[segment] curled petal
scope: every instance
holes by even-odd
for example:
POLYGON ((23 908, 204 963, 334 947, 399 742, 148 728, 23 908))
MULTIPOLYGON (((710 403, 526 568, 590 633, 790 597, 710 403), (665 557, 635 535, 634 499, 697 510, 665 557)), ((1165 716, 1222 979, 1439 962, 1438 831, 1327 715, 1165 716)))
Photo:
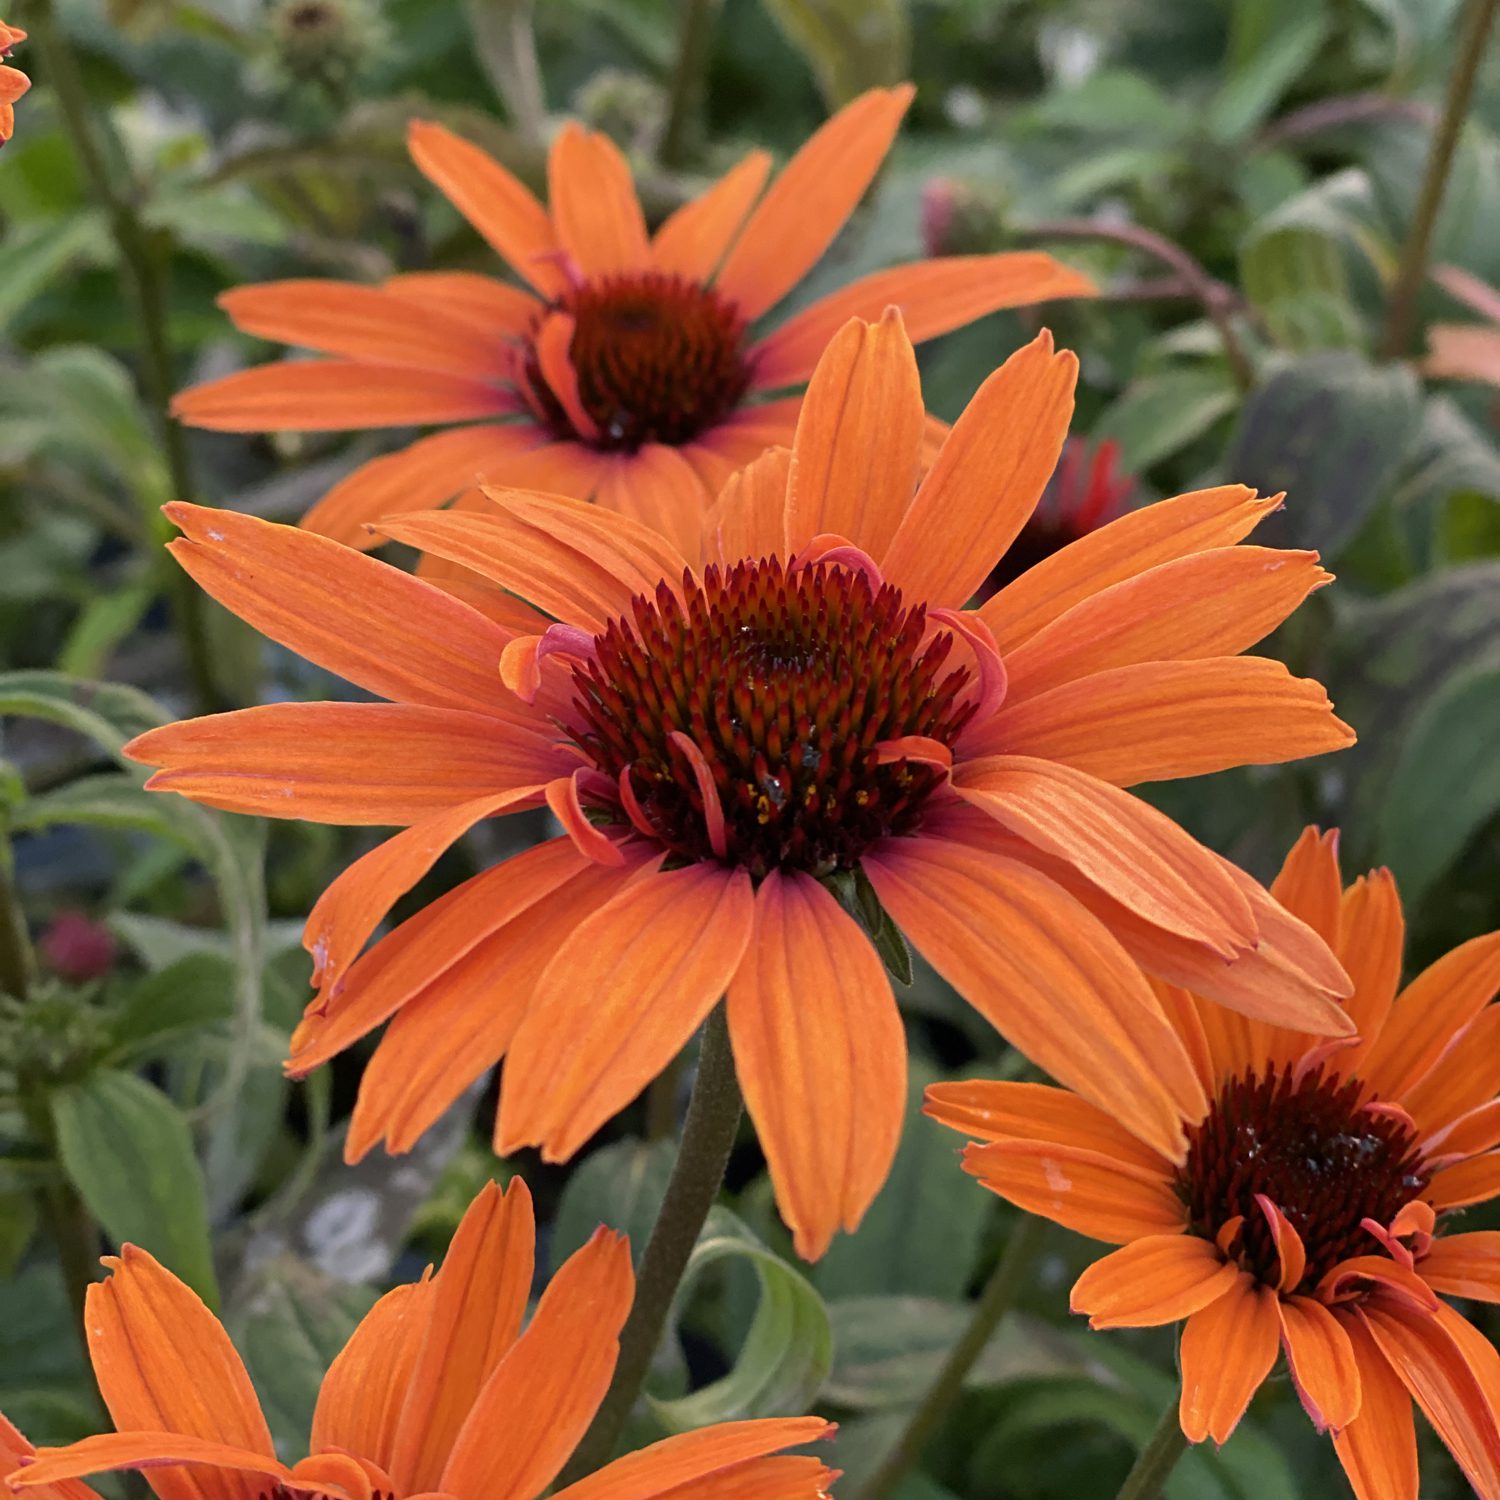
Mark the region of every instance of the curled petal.
POLYGON ((727 832, 720 796, 708 761, 695 741, 683 731, 675 730, 669 733, 668 738, 687 759, 695 777, 703 804, 703 813, 711 847, 716 856, 723 858, 727 852, 727 832))
POLYGON ((1007 690, 1007 675, 1003 659, 990 629, 978 614, 947 608, 936 608, 928 610, 928 620, 951 629, 970 647, 979 672, 979 692, 974 712, 967 727, 971 729, 989 719, 1004 702, 1007 690))
POLYGON ((1283 1292, 1290 1292, 1302 1281, 1306 1268, 1306 1254, 1304 1245, 1295 1227, 1272 1199, 1261 1193, 1256 1193, 1255 1200, 1267 1220, 1280 1261, 1281 1271, 1278 1289, 1283 1292))
POLYGON ((556 779, 548 784, 545 795, 548 805, 580 852, 595 863, 608 866, 622 866, 626 858, 615 840, 588 820, 581 802, 581 779, 588 774, 587 768, 580 767, 568 777, 556 779))

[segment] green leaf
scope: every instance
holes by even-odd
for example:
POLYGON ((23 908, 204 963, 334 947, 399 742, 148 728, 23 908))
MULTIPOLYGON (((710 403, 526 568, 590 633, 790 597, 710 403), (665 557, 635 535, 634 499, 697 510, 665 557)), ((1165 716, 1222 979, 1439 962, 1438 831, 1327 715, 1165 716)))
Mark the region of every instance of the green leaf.
POLYGON ((101 263, 111 254, 111 242, 103 215, 95 210, 84 210, 52 222, 10 228, 7 235, 5 253, 5 276, 0 279, 0 331, 6 331, 35 298, 77 259, 101 263))
POLYGON ((1094 440, 1114 439, 1120 446, 1122 468, 1127 472, 1139 474, 1175 454, 1208 431, 1214 424, 1236 407, 1239 397, 1226 370, 1221 364, 1191 368, 1175 368, 1140 377, 1100 414, 1092 433, 1094 440))
POLYGON ((570 1173, 559 1202, 551 1243, 551 1261, 554 1271, 585 1242, 602 1223, 628 1235, 634 1256, 639 1260, 656 1219, 677 1152, 672 1141, 650 1143, 629 1139, 608 1145, 592 1153, 570 1173))
POLYGON ((1193 129, 1193 114, 1183 102, 1162 91, 1158 85, 1142 73, 1126 69, 1102 69, 1076 85, 1047 95, 1028 115, 1029 122, 1048 130, 1072 130, 1106 135, 1117 147, 1127 142, 1175 144, 1193 129))
POLYGON ((1332 558, 1359 532, 1378 504, 1393 489, 1403 459, 1420 426, 1421 406, 1415 376, 1402 366, 1375 367, 1350 354, 1327 353, 1284 364, 1247 402, 1227 471, 1265 494, 1287 493, 1286 508, 1267 529, 1278 544, 1311 547, 1332 558))
POLYGON ((123 639, 136 628, 155 597, 155 590, 144 584, 133 585, 96 595, 87 602, 70 629, 58 658, 58 666, 69 674, 90 677, 100 675, 123 639))
POLYGON ((894 85, 908 77, 912 34, 905 0, 762 0, 766 8, 793 46, 805 56, 829 109, 836 109, 870 87, 894 85))
POLYGON ((213 1305, 217 1300, 203 1178, 185 1118, 159 1090, 132 1074, 100 1069, 79 1083, 52 1092, 49 1101, 63 1167, 96 1218, 115 1243, 129 1241, 146 1248, 213 1305))
POLYGON ((833 1342, 828 1313, 821 1298, 801 1272, 772 1252, 732 1212, 715 1207, 689 1259, 678 1294, 678 1306, 684 1304, 697 1277, 710 1266, 746 1260, 759 1279, 760 1297, 747 1336, 728 1375, 676 1401, 647 1398, 654 1413, 671 1432, 683 1432, 716 1422, 804 1413, 823 1384, 833 1362, 833 1342))
POLYGON ((165 722, 167 717, 147 695, 125 684, 92 682, 49 671, 15 671, 0 674, 0 715, 11 714, 45 719, 81 733, 126 765, 133 765, 119 755, 124 742, 165 722))
POLYGON ((1276 23, 1268 24, 1268 13, 1278 8, 1264 0, 1240 0, 1235 9, 1229 76, 1208 110, 1208 127, 1215 138, 1226 143, 1240 142, 1264 124, 1294 82, 1306 70, 1331 32, 1330 21, 1321 4, 1300 0, 1276 23))
POLYGON ((117 1060, 132 1060, 143 1055, 156 1055, 176 1040, 232 1018, 234 974, 230 965, 221 957, 205 953, 187 955, 136 982, 109 1026, 117 1060))
POLYGON ((14 1275, 23 1258, 37 1228, 39 1219, 36 1196, 23 1190, 0 1191, 0 1281, 8 1280, 14 1275))

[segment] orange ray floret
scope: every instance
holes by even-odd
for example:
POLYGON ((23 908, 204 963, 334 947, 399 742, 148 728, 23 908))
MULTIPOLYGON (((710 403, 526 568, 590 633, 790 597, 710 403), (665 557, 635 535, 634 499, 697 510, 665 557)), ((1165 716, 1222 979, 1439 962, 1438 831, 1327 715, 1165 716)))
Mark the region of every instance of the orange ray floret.
POLYGON ((830 337, 848 320, 900 305, 914 341, 935 337, 998 309, 1094 293, 1089 279, 1039 252, 930 259, 866 276, 765 332, 761 321, 819 260, 858 203, 889 149, 914 91, 907 85, 866 92, 825 124, 769 184, 770 157, 756 150, 649 236, 627 162, 608 137, 569 123, 556 138, 549 158, 547 207, 487 153, 436 123, 413 122, 408 141, 416 164, 532 291, 473 273, 414 273, 374 286, 304 279, 236 288, 220 300, 237 326, 251 335, 318 352, 322 360, 258 367, 183 392, 174 409, 190 425, 235 431, 340 429, 469 422, 357 468, 314 507, 302 524, 357 547, 375 544, 367 525, 399 510, 446 502, 480 480, 554 490, 629 511, 639 490, 653 491, 657 528, 692 544, 702 511, 732 471, 794 435, 800 398, 766 396, 805 384, 830 337), (402 491, 410 473, 423 488, 420 498, 402 491))
MULTIPOLYGON (((86 1324, 94 1373, 116 1429, 61 1447, 36 1450, 0 1416, 0 1474, 15 1493, 41 1500, 99 1500, 80 1476, 126 1468, 142 1470, 160 1500, 418 1500, 534 1500, 548 1490, 587 1428, 611 1378, 634 1286, 625 1238, 602 1228, 554 1275, 523 1332, 522 1325, 532 1282, 535 1232, 530 1195, 516 1178, 504 1193, 492 1183, 479 1193, 458 1227, 441 1270, 383 1296, 355 1331, 324 1377, 312 1424, 309 1456, 289 1466, 278 1459, 249 1375, 221 1326, 194 1293, 144 1251, 126 1245, 106 1281, 89 1287, 86 1324)), ((642 1448, 555 1493, 558 1500, 655 1500, 691 1485, 693 1494, 748 1500, 822 1500, 834 1473, 813 1457, 773 1456, 830 1435, 833 1427, 816 1416, 716 1424, 642 1448)))
MULTIPOLYGON (((0 147, 9 141, 14 131, 14 104, 31 88, 31 80, 26 74, 0 61, 0 147)), ((27 39, 27 33, 23 30, 0 21, 0 60, 10 56, 14 47, 27 39)))
POLYGON ((1205 1085, 1142 970, 1206 992, 1252 1022, 1342 1034, 1349 981, 1324 939, 1124 785, 1338 749, 1352 740, 1319 686, 1242 652, 1328 579, 1313 555, 1234 546, 1273 505, 1236 486, 1189 495, 1125 515, 1030 569, 975 610, 964 607, 1027 524, 1067 434, 1076 361, 1042 334, 987 380, 916 487, 924 425, 913 352, 896 312, 842 329, 814 374, 790 452, 776 449, 733 478, 687 545, 630 516, 554 494, 493 489, 483 511, 427 511, 387 519, 386 533, 454 569, 474 597, 510 601, 506 624, 437 587, 316 535, 224 512, 173 505, 177 557, 211 594, 271 636, 394 704, 283 705, 152 730, 129 749, 157 770, 150 784, 226 808, 324 820, 408 825, 336 878, 308 920, 318 992, 294 1038, 289 1070, 302 1076, 386 1021, 392 1022, 364 1078, 346 1151, 406 1150, 468 1084, 507 1057, 495 1143, 566 1160, 669 1063, 724 994, 738 1072, 800 1253, 813 1258, 860 1217, 886 1177, 900 1130, 906 1058, 894 997, 870 934, 893 923, 964 996, 1040 1066, 1125 1121, 1168 1160, 1181 1162, 1205 1085), (480 874, 362 951, 392 906, 477 821, 546 802, 565 834, 480 874), (1007 686, 1007 655, 1027 669, 1007 686))
POLYGON ((1224 1010, 1189 991, 1155 982, 1157 994, 1197 1072, 1207 1104, 1182 1118, 1189 1150, 1175 1161, 1080 1096, 1047 1085, 981 1081, 936 1085, 928 1091, 926 1113, 973 1138, 964 1168, 999 1196, 1118 1248, 1085 1271, 1072 1290, 1072 1307, 1099 1329, 1182 1322, 1180 1424, 1189 1440, 1225 1442, 1280 1355, 1313 1422, 1329 1432, 1358 1500, 1418 1500, 1418 1472, 1411 1403, 1415 1400, 1484 1500, 1500 1497, 1500 1353, 1441 1296, 1500 1303, 1500 1232, 1458 1230, 1454 1211, 1500 1195, 1500 1081, 1495 1041, 1500 1032, 1500 931, 1466 942, 1401 988, 1403 919, 1394 880, 1384 868, 1342 888, 1335 835, 1307 829, 1271 889, 1289 912, 1326 940, 1355 981, 1348 1007, 1360 1034, 1331 1040, 1224 1010))

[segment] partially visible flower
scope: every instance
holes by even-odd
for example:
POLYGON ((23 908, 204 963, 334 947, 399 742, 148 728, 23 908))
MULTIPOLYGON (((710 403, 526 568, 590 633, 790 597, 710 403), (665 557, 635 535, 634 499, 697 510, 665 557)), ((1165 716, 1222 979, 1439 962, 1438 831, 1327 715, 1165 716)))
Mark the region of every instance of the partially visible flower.
POLYGON ((343 89, 378 57, 388 37, 387 27, 378 9, 368 0, 275 0, 266 22, 275 64, 291 79, 301 83, 315 83, 334 90, 343 89))
POLYGON ((695 548, 704 510, 731 474, 773 445, 791 443, 802 401, 800 392, 831 337, 849 320, 901 306, 913 340, 926 340, 1002 308, 1094 293, 1090 280, 1039 251, 931 260, 879 271, 832 293, 767 331, 762 322, 821 258, 874 179, 913 95, 908 85, 868 91, 826 122, 766 188, 771 158, 756 150, 649 236, 627 159, 607 136, 569 122, 551 145, 546 207, 496 159, 437 123, 413 121, 408 144, 417 165, 532 290, 470 272, 406 273, 379 286, 301 279, 233 289, 220 302, 242 331, 332 356, 260 366, 182 392, 173 409, 190 426, 249 432, 441 426, 446 429, 365 464, 333 488, 303 519, 304 526, 362 549, 377 543, 367 524, 390 514, 445 504, 481 480, 568 494, 637 516, 649 494, 658 526, 685 550, 695 548))
POLYGON ((600 70, 576 91, 573 101, 579 116, 586 125, 603 133, 628 154, 653 155, 657 149, 667 113, 667 93, 661 83, 642 73, 607 66, 600 70))
MULTIPOLYGON (((518 1178, 506 1193, 490 1183, 469 1206, 437 1275, 394 1289, 374 1305, 326 1372, 312 1419, 310 1455, 289 1467, 279 1460, 248 1373, 221 1325, 193 1292, 142 1249, 125 1245, 105 1281, 87 1288, 86 1333, 95 1376, 117 1431, 38 1451, 0 1416, 0 1474, 15 1492, 42 1500, 98 1500, 79 1477, 111 1470, 140 1469, 160 1500, 246 1500, 337 1495, 353 1500, 535 1500, 567 1463, 609 1385, 634 1287, 626 1239, 602 1228, 557 1271, 522 1332, 532 1280, 535 1232, 530 1194, 518 1178)), ((834 1473, 813 1457, 779 1456, 779 1450, 824 1438, 833 1428, 817 1417, 730 1422, 706 1426, 629 1454, 555 1494, 554 1500, 646 1500, 689 1493, 698 1500, 820 1500, 834 1473)))
POLYGON ((943 175, 931 178, 923 186, 920 204, 922 239, 925 254, 935 257, 982 253, 993 250, 1003 237, 1003 204, 998 191, 989 185, 977 183, 972 180, 943 175))
MULTIPOLYGON (((14 104, 30 89, 31 81, 27 75, 15 68, 0 64, 0 147, 12 137, 14 129, 14 104)), ((11 56, 14 47, 26 39, 27 33, 0 20, 0 58, 11 56)))
POLYGON ((495 1141, 501 1155, 531 1143, 565 1161, 671 1061, 725 994, 733 1054, 785 1218, 808 1259, 859 1219, 886 1177, 902 1126, 906 1049, 899 1012, 872 936, 896 927, 1032 1061, 1130 1120, 1169 1156, 1186 1150, 1181 1114, 1203 1101, 1187 1057, 1133 959, 1254 1016, 1339 1034, 1349 981, 1319 937, 1126 786, 1332 751, 1353 742, 1321 687, 1246 651, 1329 579, 1314 554, 1236 545, 1280 502, 1231 485, 1136 510, 1050 558, 975 611, 964 607, 1034 509, 1067 434, 1077 360, 1043 333, 990 375, 917 485, 925 423, 915 353, 894 308, 876 325, 854 319, 833 340, 814 371, 791 451, 774 449, 733 479, 684 551, 650 523, 672 496, 642 482, 636 519, 566 497, 491 489, 484 513, 421 512, 385 520, 390 537, 465 570, 470 603, 324 538, 227 512, 173 504, 174 553, 210 594, 279 641, 395 702, 277 704, 166 726, 133 740, 126 753, 158 769, 148 785, 231 810, 335 823, 408 825, 345 871, 316 903, 306 934, 320 988, 294 1038, 290 1069, 301 1076, 390 1020, 362 1083, 345 1151, 408 1150, 455 1096, 503 1056, 506 1062, 495 1141), (546 802, 567 832, 478 875, 360 952, 393 904, 476 822, 546 802))
POLYGON ((1443 1296, 1500 1303, 1500 1231, 1453 1232, 1456 1211, 1500 1195, 1500 1005, 1500 931, 1463 943, 1399 990, 1405 925, 1394 880, 1381 868, 1342 890, 1334 835, 1305 831, 1271 889, 1284 906, 1327 940, 1356 982, 1347 1009, 1360 1034, 1331 1041, 1245 1018, 1160 981, 1153 985, 1194 1063, 1209 1106, 1184 1117, 1189 1151, 1175 1162, 1075 1093, 1039 1084, 973 1081, 930 1088, 926 1113, 977 1140, 965 1152, 964 1168, 1001 1197, 1095 1239, 1123 1247, 1090 1266, 1073 1288, 1071 1305, 1097 1328, 1156 1326, 1182 1321, 1180 1421, 1190 1441, 1226 1441, 1281 1351, 1311 1421, 1328 1432, 1359 1500, 1417 1500, 1418 1474, 1411 1405, 1414 1398, 1484 1500, 1500 1497, 1500 1354, 1443 1296))
POLYGON ((50 969, 61 979, 76 984, 103 977, 114 967, 118 951, 116 941, 106 926, 78 911, 66 910, 55 915, 38 941, 38 951, 50 969))
POLYGON ((1068 438, 1057 468, 1026 525, 977 592, 982 601, 1065 547, 1123 515, 1137 482, 1134 476, 1119 472, 1119 445, 1111 439, 1095 442, 1081 437, 1068 438))

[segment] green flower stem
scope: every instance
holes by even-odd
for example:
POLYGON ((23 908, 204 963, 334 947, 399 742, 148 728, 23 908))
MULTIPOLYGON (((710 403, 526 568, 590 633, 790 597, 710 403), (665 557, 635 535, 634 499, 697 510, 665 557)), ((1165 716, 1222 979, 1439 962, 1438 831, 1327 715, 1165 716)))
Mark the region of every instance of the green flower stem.
POLYGON ((1417 205, 1391 292, 1380 354, 1388 360, 1404 356, 1411 339, 1420 292, 1426 277, 1433 236, 1458 141, 1467 117, 1477 73, 1500 0, 1469 0, 1457 45, 1456 62, 1449 79, 1441 117, 1433 137, 1417 205))
POLYGON ((730 1044, 725 1005, 721 1002, 707 1022, 678 1154, 662 1204, 639 1267, 634 1303, 620 1339, 620 1353, 612 1382, 591 1425, 558 1482, 566 1485, 601 1467, 610 1459, 642 1388, 686 1265, 720 1188, 744 1108, 730 1044))
POLYGON ((1187 1440, 1182 1431, 1177 1403, 1174 1399, 1164 1411, 1154 1431, 1138 1455, 1136 1461, 1118 1493, 1117 1500, 1157 1500, 1178 1461, 1187 1448, 1187 1440))
MULTIPOLYGON (((86 87, 63 28, 57 22, 53 0, 36 0, 29 22, 71 142, 94 193, 108 219, 125 278, 132 290, 141 332, 141 380, 166 457, 174 498, 191 502, 195 494, 183 431, 168 411, 174 380, 168 333, 161 253, 121 183, 121 174, 110 169, 97 140, 86 87)), ((205 711, 224 706, 214 685, 201 596, 191 579, 163 552, 157 559, 199 707, 205 711)), ((162 522, 154 513, 146 518, 150 534, 159 535, 162 522)))
POLYGON ((711 42, 714 15, 719 0, 682 0, 677 52, 670 89, 668 112, 659 153, 660 164, 669 168, 681 167, 690 154, 698 128, 711 42))
POLYGON ((971 1321, 894 1446, 860 1494, 858 1500, 885 1500, 913 1467, 958 1400, 966 1380, 1012 1304, 1045 1239, 1049 1221, 1027 1214, 1016 1227, 974 1310, 971 1321))

